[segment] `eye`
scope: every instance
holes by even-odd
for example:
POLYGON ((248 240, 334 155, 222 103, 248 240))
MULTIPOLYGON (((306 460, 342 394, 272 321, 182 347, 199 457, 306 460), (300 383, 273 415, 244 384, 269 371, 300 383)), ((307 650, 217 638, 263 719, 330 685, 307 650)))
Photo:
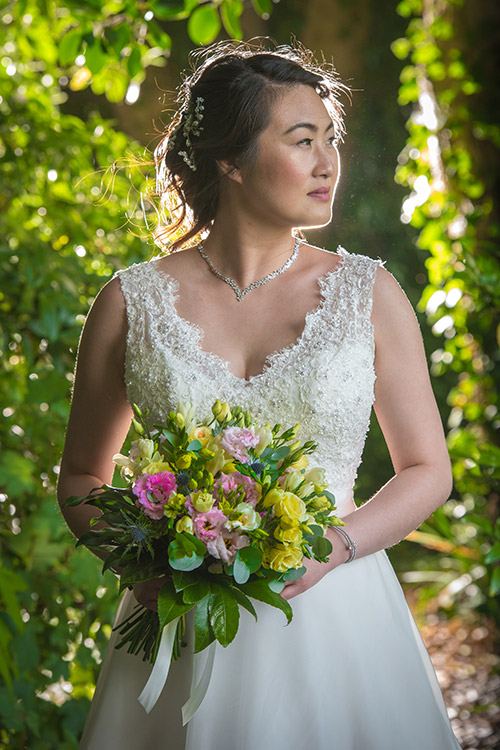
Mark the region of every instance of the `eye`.
POLYGON ((311 138, 303 138, 305 139, 301 139, 298 143, 298 145, 305 143, 309 144, 313 141, 312 140, 311 138))

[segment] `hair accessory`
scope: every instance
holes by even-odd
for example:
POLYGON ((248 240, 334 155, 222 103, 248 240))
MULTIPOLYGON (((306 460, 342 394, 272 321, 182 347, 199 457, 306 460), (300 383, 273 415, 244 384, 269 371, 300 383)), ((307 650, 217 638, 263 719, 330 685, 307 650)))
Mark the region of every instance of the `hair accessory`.
MULTIPOLYGON (((186 119, 182 129, 186 144, 186 150, 178 151, 179 156, 181 156, 186 164, 195 172, 197 168, 194 159, 194 153, 191 141, 191 135, 199 136, 203 128, 200 124, 203 118, 204 102, 203 97, 197 97, 195 104, 194 111, 192 110, 186 115, 186 119)), ((169 140, 169 147, 172 148, 175 144, 176 138, 180 125, 171 133, 169 140)))
POLYGON ((331 527, 340 533, 344 538, 346 542, 348 548, 350 552, 350 556, 346 562, 348 563, 354 560, 356 555, 356 543, 342 528, 338 526, 331 527))
POLYGON ((233 279, 224 275, 215 268, 212 262, 203 249, 202 244, 198 245, 198 249, 202 257, 206 262, 213 273, 220 279, 231 286, 236 295, 237 301, 241 301, 248 292, 270 281, 279 275, 283 273, 290 267, 297 257, 301 242, 300 238, 296 238, 294 245, 294 249, 292 254, 282 267, 274 271, 262 279, 253 282, 242 291, 233 279))

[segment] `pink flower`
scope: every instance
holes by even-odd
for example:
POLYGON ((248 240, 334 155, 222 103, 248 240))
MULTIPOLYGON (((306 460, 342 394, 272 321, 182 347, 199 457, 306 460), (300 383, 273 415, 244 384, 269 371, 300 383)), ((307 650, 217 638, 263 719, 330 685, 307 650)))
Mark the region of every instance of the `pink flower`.
POLYGON ((221 560, 230 566, 233 563, 238 549, 249 546, 250 542, 248 537, 237 532, 230 532, 224 529, 224 533, 212 540, 206 542, 208 552, 214 557, 221 560))
POLYGON ((226 452, 230 455, 243 463, 249 460, 249 455, 246 449, 256 447, 259 442, 259 437, 255 435, 252 431, 246 428, 232 426, 227 428, 220 434, 222 435, 220 443, 226 452))
POLYGON ((250 477, 244 475, 239 472, 235 472, 230 474, 225 474, 221 473, 214 483, 214 493, 217 498, 219 493, 219 488, 221 488, 226 498, 231 491, 239 489, 244 491, 245 495, 241 500, 255 506, 260 498, 260 491, 255 481, 250 477))
POLYGON ((138 477, 132 488, 133 493, 137 496, 136 505, 143 508, 145 514, 154 520, 160 520, 164 515, 164 508, 168 503, 171 493, 176 491, 176 482, 175 475, 168 471, 163 471, 155 474, 143 474, 138 477))
POLYGON ((208 542, 214 540, 222 533, 224 525, 228 518, 217 508, 213 508, 205 513, 196 513, 193 517, 193 530, 196 537, 208 545, 208 542))

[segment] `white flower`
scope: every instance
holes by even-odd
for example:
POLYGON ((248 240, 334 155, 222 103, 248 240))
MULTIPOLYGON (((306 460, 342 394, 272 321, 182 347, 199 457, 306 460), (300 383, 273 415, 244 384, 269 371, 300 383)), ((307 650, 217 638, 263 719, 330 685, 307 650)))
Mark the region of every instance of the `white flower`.
POLYGON ((231 531, 239 528, 245 531, 252 531, 260 526, 261 520, 259 513, 256 512, 253 506, 248 503, 242 502, 237 505, 232 514, 233 518, 229 519, 225 524, 225 527, 231 531))

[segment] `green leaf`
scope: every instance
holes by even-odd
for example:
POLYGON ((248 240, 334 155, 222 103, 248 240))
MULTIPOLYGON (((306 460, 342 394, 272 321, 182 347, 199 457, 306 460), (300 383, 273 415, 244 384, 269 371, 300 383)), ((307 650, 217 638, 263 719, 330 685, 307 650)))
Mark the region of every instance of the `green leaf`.
POLYGON ((81 41, 81 30, 73 29, 64 35, 59 42, 59 58, 61 65, 66 65, 73 63, 80 49, 81 41))
POLYGON ((188 21, 188 35, 195 44, 204 45, 209 44, 215 40, 221 28, 221 23, 219 15, 216 9, 211 6, 203 6, 194 10, 188 21))
POLYGON ((201 566, 204 560, 204 558, 197 555, 193 552, 191 556, 185 556, 181 558, 171 557, 169 555, 169 561, 170 565, 174 570, 187 572, 195 570, 201 566))
POLYGON ((235 39, 241 40, 243 35, 239 20, 243 10, 243 6, 241 0, 224 0, 220 6, 220 12, 223 24, 229 36, 235 39))
POLYGON ((332 551, 332 545, 330 541, 325 537, 314 536, 309 542, 311 548, 315 557, 323 558, 329 555, 332 551))
POLYGON ((127 60, 127 69, 129 73, 132 78, 139 73, 142 69, 142 65, 141 61, 142 59, 140 49, 138 45, 135 45, 133 48, 131 53, 127 60))
POLYGON ((172 575, 174 586, 177 592, 182 591, 195 584, 200 580, 199 574, 188 573, 181 571, 174 571, 172 575))
POLYGON ((234 585, 230 585, 230 587, 234 597, 239 605, 241 606, 254 616, 255 620, 257 620, 257 614, 253 605, 246 595, 241 591, 239 587, 234 585))
POLYGON ((162 587, 158 596, 158 616, 161 629, 170 622, 186 613, 192 609, 193 604, 188 604, 183 601, 182 594, 175 591, 172 581, 167 581, 162 587))
POLYGON ((295 569, 291 569, 285 572, 281 577, 283 581, 288 582, 297 580, 301 578, 306 572, 306 568, 304 566, 295 569))
POLYGON ((490 586, 490 596, 496 596, 500 591, 500 566, 494 569, 491 579, 490 586))
POLYGON ((240 589, 248 596, 275 607, 283 611, 287 619, 287 623, 290 623, 293 616, 293 612, 291 607, 288 602, 279 595, 271 590, 267 581, 265 580, 257 580, 253 581, 250 581, 240 586, 240 589))
POLYGON ((108 41, 117 56, 119 56, 123 48, 126 46, 130 39, 131 30, 127 23, 123 23, 115 27, 107 27, 104 32, 106 40, 108 41))
POLYGON ((500 542, 496 542, 486 556, 484 561, 489 564, 500 560, 500 542))
POLYGON ((272 0, 252 0, 252 5, 256 13, 261 16, 266 21, 270 16, 272 9, 272 0))
POLYGON ((210 619, 210 623, 215 636, 223 647, 227 647, 232 641, 237 633, 239 622, 239 610, 238 605, 230 589, 224 586, 212 584, 212 596, 209 607, 210 619))
POLYGON ((103 52, 100 39, 95 38, 90 46, 87 47, 85 54, 85 58, 87 66, 92 73, 95 74, 99 73, 106 63, 107 57, 105 53, 103 52))
POLYGON ((200 579, 199 581, 188 587, 183 591, 183 601, 186 603, 195 604, 207 596, 210 592, 210 586, 208 582, 204 579, 200 579))
POLYGON ((262 562, 262 553, 258 549, 251 546, 247 546, 242 548, 238 550, 236 557, 242 560, 251 572, 252 573, 256 572, 261 566, 262 562))
POLYGON ((188 452, 189 451, 197 451, 201 449, 202 445, 200 441, 198 440, 192 440, 187 447, 188 452))
POLYGON ((285 582, 276 578, 273 578, 268 581, 269 588, 274 592, 278 594, 280 594, 283 590, 285 586, 285 582))
POLYGON ((216 639, 210 624, 210 605, 212 598, 212 594, 210 594, 196 604, 194 620, 194 626, 195 642, 194 649, 195 653, 200 652, 216 639))
POLYGON ((233 576, 236 583, 241 584, 245 583, 249 580, 250 576, 250 571, 248 567, 244 561, 239 557, 239 550, 232 566, 233 576))
POLYGON ((165 438, 173 447, 178 447, 181 442, 181 438, 176 434, 166 429, 162 429, 162 434, 165 438))

